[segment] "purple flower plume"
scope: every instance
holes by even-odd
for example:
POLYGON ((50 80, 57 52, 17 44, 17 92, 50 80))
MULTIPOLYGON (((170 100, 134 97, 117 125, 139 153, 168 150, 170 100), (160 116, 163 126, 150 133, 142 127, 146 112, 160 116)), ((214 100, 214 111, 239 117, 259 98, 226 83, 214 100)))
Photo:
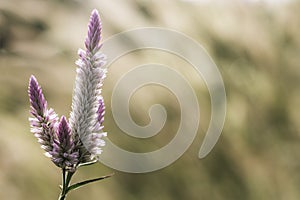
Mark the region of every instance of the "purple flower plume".
POLYGON ((42 92, 42 90, 34 76, 32 76, 30 77, 29 86, 29 93, 31 108, 31 114, 36 117, 41 116, 43 116, 47 108, 47 103, 42 92))
POLYGON ((88 35, 85 41, 85 46, 88 51, 91 52, 94 50, 98 51, 99 50, 101 46, 99 43, 101 39, 101 32, 102 28, 101 23, 99 16, 98 11, 94 9, 92 12, 90 19, 90 21, 88 27, 88 35))
POLYGON ((38 141, 41 145, 42 148, 46 151, 45 155, 49 157, 51 157, 50 152, 52 151, 53 147, 54 135, 56 130, 57 124, 57 116, 53 109, 47 109, 47 102, 44 97, 42 90, 34 76, 31 76, 30 78, 28 91, 29 95, 31 108, 30 113, 31 113, 33 117, 29 118, 30 123, 31 127, 31 131, 38 140, 38 141))
POLYGON ((90 17, 87 36, 85 40, 85 50, 79 49, 78 52, 79 58, 76 62, 76 76, 72 102, 72 110, 68 121, 64 115, 58 120, 57 115, 52 108, 48 109, 46 100, 42 92, 42 89, 33 75, 30 77, 28 91, 30 103, 30 114, 32 115, 29 119, 31 131, 38 140, 41 146, 46 152, 46 156, 50 157, 53 163, 57 166, 62 169, 62 177, 61 193, 58 200, 65 200, 66 196, 70 191, 87 184, 98 181, 111 176, 110 175, 84 181, 70 185, 71 179, 78 167, 95 163, 99 158, 99 156, 102 152, 102 147, 106 145, 102 137, 106 137, 106 132, 103 131, 103 126, 105 110, 104 100, 101 94, 102 85, 105 78, 107 70, 104 66, 106 57, 103 53, 99 52, 102 45, 100 42, 101 38, 101 21, 97 10, 93 10, 90 17))
POLYGON ((80 162, 85 162, 90 161, 90 159, 96 158, 101 152, 101 147, 105 145, 105 142, 101 138, 107 134, 102 131, 102 125, 104 113, 104 103, 101 94, 101 89, 107 70, 104 66, 105 64, 105 55, 99 52, 101 46, 100 42, 101 36, 101 23, 99 15, 97 11, 93 9, 88 27, 88 34, 85 43, 86 50, 78 49, 79 58, 76 62, 77 68, 76 72, 77 72, 72 102, 72 109, 70 117, 70 125, 76 146, 81 154, 80 162))
POLYGON ((56 139, 54 139, 53 148, 52 152, 50 153, 52 156, 52 160, 58 167, 72 171, 75 171, 77 163, 78 163, 79 152, 75 151, 75 147, 74 143, 72 139, 71 131, 69 127, 68 123, 65 117, 63 116, 62 116, 58 126, 58 128, 56 132, 56 139))
POLYGON ((88 27, 88 34, 85 43, 86 50, 78 49, 79 58, 76 62, 77 66, 76 73, 77 71, 72 104, 72 110, 70 115, 69 124, 64 116, 58 121, 57 115, 52 108, 47 109, 47 102, 37 81, 34 76, 30 76, 29 86, 28 90, 31 108, 30 112, 32 116, 29 120, 31 127, 31 131, 38 140, 42 148, 46 151, 46 155, 59 167, 71 171, 75 171, 77 166, 81 163, 84 163, 96 158, 102 151, 101 147, 105 145, 103 138, 107 135, 103 130, 103 125, 105 109, 103 97, 101 95, 101 89, 107 70, 104 66, 105 64, 105 55, 99 52, 101 46, 100 42, 101 38, 101 22, 97 10, 93 10, 88 27))

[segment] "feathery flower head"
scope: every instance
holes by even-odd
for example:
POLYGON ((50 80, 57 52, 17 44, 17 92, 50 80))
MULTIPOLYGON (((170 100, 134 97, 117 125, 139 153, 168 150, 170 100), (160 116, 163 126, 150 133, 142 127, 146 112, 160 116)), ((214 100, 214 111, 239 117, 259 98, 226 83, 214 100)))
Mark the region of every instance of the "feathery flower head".
POLYGON ((47 108, 47 103, 42 92, 42 90, 34 76, 31 76, 29 82, 29 87, 28 89, 30 101, 31 107, 31 114, 36 117, 41 116, 43 116, 45 111, 47 108))
POLYGON ((50 153, 52 156, 52 161, 59 167, 63 169, 66 169, 70 171, 75 171, 76 167, 76 165, 78 162, 79 152, 75 151, 75 147, 74 143, 72 139, 71 131, 69 127, 68 123, 65 117, 66 116, 62 116, 58 126, 58 128, 56 132, 56 138, 54 139, 53 148, 52 152, 50 153))
POLYGON ((100 42, 101 38, 101 23, 99 15, 97 11, 93 9, 88 27, 88 33, 85 42, 86 50, 79 49, 78 54, 79 58, 76 62, 77 68, 76 72, 77 72, 72 102, 72 109, 70 117, 70 125, 72 133, 74 137, 75 144, 79 151, 80 157, 80 162, 87 162, 94 158, 101 153, 101 148, 106 143, 101 138, 105 135, 102 130, 103 126, 102 125, 104 114, 104 103, 101 94, 101 89, 107 70, 104 66, 105 64, 105 55, 98 51, 101 46, 100 42))
POLYGON ((42 148, 46 151, 46 155, 51 158, 52 162, 57 166, 62 169, 62 177, 61 193, 58 200, 65 200, 66 196, 70 191, 87 184, 101 180, 109 177, 113 175, 104 176, 84 181, 70 185, 71 179, 78 167, 95 163, 102 152, 102 148, 105 144, 104 138, 107 132, 103 132, 103 125, 105 110, 104 101, 101 95, 101 89, 107 70, 104 66, 106 56, 99 51, 102 45, 100 44, 101 36, 101 21, 97 10, 93 10, 90 19, 88 27, 88 33, 85 42, 86 50, 78 49, 79 58, 76 62, 77 67, 76 72, 76 77, 72 102, 72 110, 70 115, 69 123, 64 115, 59 121, 57 115, 52 108, 47 109, 47 102, 37 81, 34 76, 30 76, 28 91, 30 103, 30 112, 32 116, 29 118, 31 131, 38 140, 42 148))
POLYGON ((103 125, 105 109, 103 97, 101 95, 101 89, 107 70, 104 66, 106 56, 99 51, 101 47, 100 41, 101 39, 101 21, 97 10, 93 10, 88 26, 88 33, 85 42, 86 50, 79 49, 78 53, 79 58, 76 62, 77 66, 76 73, 76 78, 72 103, 72 110, 70 116, 69 123, 64 116, 58 121, 57 115, 52 108, 47 109, 47 102, 37 81, 34 76, 30 76, 29 86, 28 90, 31 108, 30 112, 33 116, 29 119, 31 127, 31 131, 38 139, 38 141, 46 152, 46 154, 59 168, 70 170, 75 170, 76 166, 96 158, 102 151, 101 147, 105 145, 103 138, 107 135, 103 131, 103 125))
POLYGON ((91 52, 94 50, 98 51, 99 50, 101 46, 100 47, 99 43, 101 39, 101 32, 102 28, 100 18, 97 10, 95 8, 92 12, 90 19, 90 21, 88 27, 88 35, 85 41, 85 46, 88 51, 91 52))
POLYGON ((30 101, 31 108, 30 113, 34 116, 29 119, 31 127, 31 131, 38 140, 41 145, 42 149, 46 150, 45 156, 51 157, 50 153, 53 149, 53 145, 54 135, 56 130, 57 124, 57 116, 53 109, 47 109, 47 102, 44 97, 42 90, 34 76, 31 76, 29 82, 29 86, 28 90, 30 101))

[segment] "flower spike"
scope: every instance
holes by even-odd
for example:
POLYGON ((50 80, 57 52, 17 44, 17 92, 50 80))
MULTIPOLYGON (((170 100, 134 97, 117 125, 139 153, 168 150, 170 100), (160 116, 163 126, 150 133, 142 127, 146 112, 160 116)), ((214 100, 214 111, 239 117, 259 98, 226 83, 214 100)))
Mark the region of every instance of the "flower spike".
POLYGON ((101 89, 106 75, 107 69, 105 68, 106 56, 99 51, 102 45, 100 42, 102 29, 101 25, 101 21, 97 10, 93 10, 90 19, 88 26, 88 32, 85 41, 86 50, 78 49, 79 58, 76 62, 76 77, 72 101, 72 110, 70 114, 70 118, 68 121, 64 115, 59 120, 57 115, 52 108, 48 109, 48 105, 41 88, 34 76, 30 76, 28 91, 30 103, 30 114, 33 115, 29 119, 31 131, 38 140, 41 146, 46 152, 46 156, 50 157, 53 163, 57 166, 62 169, 62 182, 59 200, 64 200, 70 191, 96 181, 102 180, 111 176, 109 175, 83 181, 70 185, 72 177, 79 167, 96 163, 102 151, 102 147, 106 144, 103 138, 107 135, 103 130, 103 126, 105 110, 104 100, 101 94, 101 89))
POLYGON ((76 170, 76 166, 78 162, 79 153, 75 151, 75 146, 73 140, 72 141, 71 131, 69 127, 68 123, 65 117, 66 116, 62 116, 56 133, 56 138, 54 141, 53 145, 53 149, 51 153, 52 157, 52 161, 59 167, 63 169, 68 169, 66 170, 74 171, 76 170))
POLYGON ((46 150, 46 156, 51 157, 50 153, 53 148, 53 143, 55 135, 57 124, 57 116, 53 109, 47 109, 47 102, 44 97, 42 90, 34 76, 31 76, 29 82, 29 86, 28 90, 30 101, 31 108, 30 112, 33 117, 29 118, 30 123, 31 127, 31 131, 38 140, 41 145, 42 149, 46 150))
POLYGON ((104 108, 103 99, 101 95, 101 89, 107 70, 104 66, 105 62, 105 55, 99 52, 98 52, 101 46, 100 42, 101 38, 101 21, 98 13, 95 9, 91 15, 88 27, 88 33, 85 42, 86 50, 79 49, 78 54, 80 58, 76 61, 77 67, 76 73, 77 71, 72 103, 72 110, 70 116, 70 125, 75 142, 80 154, 80 162, 88 162, 92 159, 97 157, 97 155, 101 153, 101 148, 104 144, 104 142, 101 138, 106 135, 102 133, 102 125, 103 119, 99 124, 99 115, 102 120, 104 113, 104 108))
POLYGON ((91 52, 94 50, 98 51, 100 47, 99 43, 101 39, 101 32, 102 28, 100 18, 97 10, 95 8, 92 12, 90 19, 90 21, 88 27, 88 33, 87 37, 85 41, 85 46, 88 51, 91 52))
POLYGON ((42 90, 37 81, 35 77, 32 75, 30 78, 29 82, 29 86, 28 90, 29 94, 31 109, 31 114, 35 116, 35 117, 42 116, 47 108, 47 103, 42 92, 42 90))

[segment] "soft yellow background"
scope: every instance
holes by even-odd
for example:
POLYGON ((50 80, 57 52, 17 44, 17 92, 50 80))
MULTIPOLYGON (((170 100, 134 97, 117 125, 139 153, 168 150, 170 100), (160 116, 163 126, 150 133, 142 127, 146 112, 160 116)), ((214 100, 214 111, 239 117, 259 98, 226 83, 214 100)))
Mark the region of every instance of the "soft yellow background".
POLYGON ((146 174, 130 174, 119 172, 99 164, 82 169, 76 175, 74 181, 103 175, 115 171, 115 176, 72 192, 67 199, 135 200, 251 200, 296 200, 300 198, 300 72, 300 4, 296 1, 285 1, 281 3, 241 0, 206 3, 210 1, 177 1, 115 0, 109 1, 93 0, 89 1, 77 0, 0 0, 0 7, 0 199, 19 200, 52 200, 58 198, 61 171, 45 157, 36 140, 29 130, 29 103, 27 93, 28 80, 31 74, 35 75, 42 86, 49 105, 59 114, 69 116, 72 92, 75 76, 75 64, 77 48, 82 48, 87 29, 87 24, 91 10, 97 7, 103 21, 103 39, 125 30, 146 26, 154 26, 174 29, 188 35, 202 44, 217 64, 224 79, 227 95, 227 116, 222 136, 213 151, 203 161, 197 158, 198 152, 210 119, 210 101, 206 86, 190 65, 174 55, 152 50, 139 51, 122 57, 109 68, 103 91, 107 109, 104 125, 110 139, 123 148, 138 152, 146 152, 163 146, 171 140, 177 130, 180 116, 179 104, 169 90, 156 86, 147 86, 136 92, 131 99, 130 108, 134 120, 141 125, 146 125, 149 121, 147 110, 153 103, 160 103, 166 107, 169 117, 166 125, 159 135, 149 139, 134 139, 124 135, 113 120, 110 107, 111 90, 121 75, 136 65, 153 62, 169 65, 182 72, 197 91, 201 113, 201 119, 198 134, 193 144, 183 156, 170 166, 162 170, 146 174))

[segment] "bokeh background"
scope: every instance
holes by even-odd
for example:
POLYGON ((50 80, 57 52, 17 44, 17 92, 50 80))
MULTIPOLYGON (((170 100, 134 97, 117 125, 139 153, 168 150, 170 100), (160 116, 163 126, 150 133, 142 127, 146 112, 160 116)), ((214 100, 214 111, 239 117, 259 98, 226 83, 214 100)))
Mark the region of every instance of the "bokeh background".
POLYGON ((75 73, 75 66, 74 62, 77 58, 77 48, 82 48, 90 13, 93 8, 98 8, 103 22, 103 39, 129 29, 147 26, 163 27, 177 30, 191 37, 202 44, 219 68, 224 80, 227 96, 227 116, 223 132, 218 143, 209 156, 201 160, 197 158, 198 152, 209 123, 210 115, 210 99, 205 83, 189 64, 174 55, 159 51, 151 50, 138 51, 121 57, 109 67, 108 74, 103 90, 107 111, 104 125, 110 139, 123 148, 137 152, 145 152, 157 149, 168 143, 175 135, 180 119, 179 105, 174 95, 163 87, 151 85, 142 88, 133 95, 130 102, 130 110, 133 118, 139 126, 149 123, 148 108, 155 103, 164 105, 169 116, 165 126, 157 136, 147 139, 136 139, 125 135, 114 122, 111 112, 110 101, 112 90, 118 79, 134 66, 151 62, 165 64, 173 67, 189 80, 197 93, 201 114, 199 130, 196 138, 191 146, 181 158, 171 165, 161 170, 145 174, 131 174, 119 172, 102 165, 101 163, 79 170, 73 181, 77 181, 115 172, 114 177, 79 189, 71 193, 67 198, 75 200, 84 199, 121 200, 180 200, 184 199, 197 200, 256 200, 274 199, 295 200, 300 198, 300 37, 300 1, 274 1, 250 0, 218 1, 124 0, 103 1, 99 0, 0 0, 0 199, 20 200, 27 199, 36 200, 40 199, 51 200, 58 198, 61 175, 60 170, 45 157, 36 140, 29 130, 29 103, 27 94, 28 80, 31 74, 35 75, 42 86, 49 105, 59 114, 69 116, 75 73))

